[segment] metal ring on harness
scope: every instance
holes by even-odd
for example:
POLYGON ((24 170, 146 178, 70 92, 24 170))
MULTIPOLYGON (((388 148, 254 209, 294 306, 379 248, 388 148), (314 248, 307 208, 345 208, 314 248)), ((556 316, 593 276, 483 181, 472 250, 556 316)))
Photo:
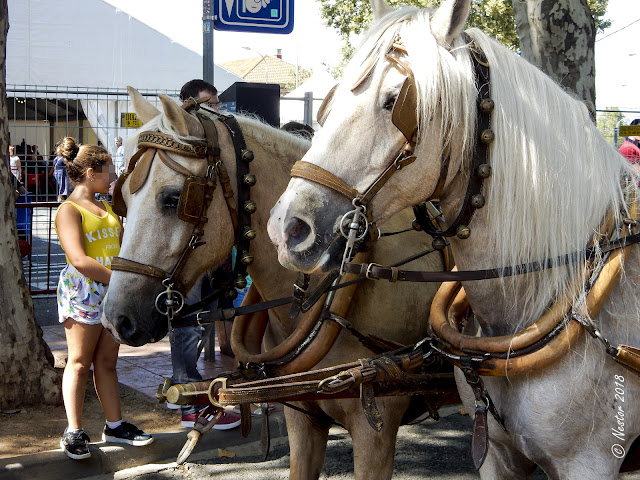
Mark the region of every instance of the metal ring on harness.
POLYGON ((170 279, 166 278, 162 283, 167 289, 163 291, 156 297, 155 304, 155 308, 160 314, 173 317, 176 314, 184 307, 184 297, 182 293, 178 290, 173 289, 171 284, 165 283, 170 279), (166 294, 165 306, 167 307, 166 311, 162 311, 159 303, 166 294), (174 310, 174 301, 175 303, 174 295, 179 301, 179 307, 174 310))
POLYGON ((219 390, 227 387, 227 377, 219 377, 212 381, 209 387, 208 393, 208 397, 211 404, 222 409, 224 406, 219 403, 217 398, 215 386, 218 384, 222 385, 217 389, 219 390))

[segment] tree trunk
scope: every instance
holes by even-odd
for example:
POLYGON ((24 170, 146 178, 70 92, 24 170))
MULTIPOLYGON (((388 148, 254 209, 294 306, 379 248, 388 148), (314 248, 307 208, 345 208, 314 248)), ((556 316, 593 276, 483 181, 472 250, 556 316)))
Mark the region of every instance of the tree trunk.
POLYGON ((594 48, 596 31, 594 20, 586 0, 513 0, 513 8, 516 21, 516 29, 520 40, 522 57, 538 67, 566 89, 575 94, 586 103, 593 117, 595 113, 595 71, 594 48))
POLYGON ((6 44, 8 25, 7 0, 0 0, 0 208, 3 213, 0 217, 0 411, 17 406, 42 403, 61 404, 61 392, 59 376, 53 367, 53 357, 49 348, 42 338, 42 331, 35 321, 33 303, 23 274, 16 233, 15 194, 9 166, 8 150, 9 144, 7 99, 6 94, 6 44))

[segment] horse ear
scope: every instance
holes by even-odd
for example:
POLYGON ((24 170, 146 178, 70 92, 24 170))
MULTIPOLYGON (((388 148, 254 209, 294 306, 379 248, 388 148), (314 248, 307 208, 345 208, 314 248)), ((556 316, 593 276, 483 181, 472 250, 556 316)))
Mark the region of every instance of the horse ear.
POLYGON ((446 0, 436 11, 433 15, 431 22, 432 32, 436 38, 439 44, 448 49, 452 47, 454 41, 461 33, 465 25, 470 9, 470 0, 446 0))
POLYGON ((374 22, 379 20, 392 11, 393 11, 393 8, 387 4, 384 0, 370 0, 370 2, 373 14, 373 18, 374 22))
POLYGON ((134 109, 137 115, 143 123, 147 123, 161 113, 156 107, 147 100, 134 88, 130 86, 126 86, 133 104, 134 109))
POLYGON ((161 94, 159 97, 163 105, 165 115, 175 132, 182 136, 187 136, 202 137, 204 132, 200 122, 196 117, 187 112, 173 100, 167 96, 161 94))

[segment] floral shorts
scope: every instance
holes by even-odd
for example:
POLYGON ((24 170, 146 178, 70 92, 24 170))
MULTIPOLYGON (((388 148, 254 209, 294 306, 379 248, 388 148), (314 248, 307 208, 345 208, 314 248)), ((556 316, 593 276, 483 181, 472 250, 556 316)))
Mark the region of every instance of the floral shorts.
POLYGON ((80 323, 95 325, 101 323, 102 307, 102 301, 106 293, 108 286, 104 284, 88 278, 79 272, 73 265, 67 264, 60 275, 57 291, 57 298, 59 321, 62 324, 68 317, 80 323))

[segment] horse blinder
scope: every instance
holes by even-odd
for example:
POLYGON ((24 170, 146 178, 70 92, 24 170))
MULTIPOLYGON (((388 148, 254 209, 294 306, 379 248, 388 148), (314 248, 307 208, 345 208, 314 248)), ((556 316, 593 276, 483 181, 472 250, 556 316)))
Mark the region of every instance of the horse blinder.
POLYGON ((413 78, 410 74, 405 80, 395 101, 392 110, 392 122, 402 133, 408 142, 412 141, 418 128, 417 109, 417 89, 413 78))
POLYGON ((122 187, 130 173, 126 172, 119 176, 113 189, 112 202, 112 209, 115 214, 121 217, 127 217, 127 208, 126 204, 122 195, 122 187))
POLYGON ((207 221, 206 212, 205 210, 209 204, 216 185, 205 177, 193 176, 189 176, 185 181, 178 205, 178 217, 182 220, 196 225, 207 221))
POLYGON ((323 126, 327 117, 329 113, 329 108, 333 99, 336 90, 339 84, 336 84, 328 93, 319 108, 317 114, 317 120, 319 125, 323 126))

